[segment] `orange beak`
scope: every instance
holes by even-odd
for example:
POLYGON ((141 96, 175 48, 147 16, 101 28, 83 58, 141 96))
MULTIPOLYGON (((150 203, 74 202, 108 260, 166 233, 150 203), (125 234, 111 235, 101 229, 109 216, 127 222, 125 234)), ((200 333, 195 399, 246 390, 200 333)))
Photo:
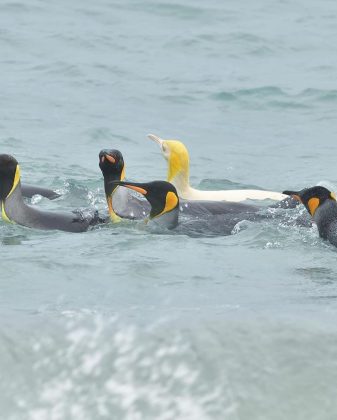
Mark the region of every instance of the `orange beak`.
POLYGON ((146 195, 147 193, 147 191, 146 190, 142 188, 137 186, 133 186, 128 184, 124 184, 124 186, 133 190, 142 194, 142 195, 146 195))
POLYGON ((283 191, 283 194, 289 195, 290 196, 298 201, 302 203, 301 197, 294 191, 293 191, 285 190, 287 191, 283 191))
MULTIPOLYGON (((109 162, 115 164, 116 162, 115 158, 109 155, 105 155, 105 157, 109 162)), ((104 157, 103 157, 102 162, 104 158, 104 157)))
POLYGON ((301 198, 299 198, 301 197, 295 194, 293 194, 292 197, 293 198, 300 202, 302 202, 301 198))

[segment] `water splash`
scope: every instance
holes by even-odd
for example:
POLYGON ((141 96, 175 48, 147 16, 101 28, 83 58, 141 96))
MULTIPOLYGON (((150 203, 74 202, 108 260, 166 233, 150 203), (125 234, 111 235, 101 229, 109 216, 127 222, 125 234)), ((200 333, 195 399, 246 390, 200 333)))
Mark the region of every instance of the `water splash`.
POLYGON ((142 331, 133 326, 122 324, 115 318, 108 321, 100 316, 87 313, 78 314, 67 311, 63 314, 67 319, 64 332, 60 336, 50 335, 30 340, 33 362, 32 373, 34 380, 31 385, 30 398, 21 397, 17 405, 17 410, 25 412, 27 420, 97 419, 144 419, 169 420, 174 418, 195 419, 219 419, 227 413, 229 418, 237 418, 231 416, 235 411, 229 391, 224 393, 227 384, 222 383, 221 377, 204 380, 207 376, 203 366, 199 365, 198 355, 188 341, 179 334, 168 336, 160 332, 161 326, 155 325, 142 331))

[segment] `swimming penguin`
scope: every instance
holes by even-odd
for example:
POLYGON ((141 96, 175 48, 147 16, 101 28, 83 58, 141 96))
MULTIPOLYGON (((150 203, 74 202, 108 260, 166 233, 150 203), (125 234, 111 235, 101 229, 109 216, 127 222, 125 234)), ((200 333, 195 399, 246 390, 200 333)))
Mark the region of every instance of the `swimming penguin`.
POLYGON ((20 169, 18 163, 14 157, 4 154, 0 154, 0 206, 2 218, 6 221, 13 222, 28 227, 46 230, 56 229, 71 232, 81 232, 85 231, 92 225, 102 221, 99 218, 97 212, 93 215, 85 217, 79 213, 61 213, 38 210, 26 204, 23 199, 20 178, 20 169))
POLYGON ((285 199, 285 195, 277 192, 257 190, 230 190, 208 191, 199 190, 192 188, 189 184, 189 154, 186 147, 182 142, 175 140, 164 140, 153 134, 149 134, 148 138, 154 141, 160 146, 162 153, 168 164, 168 168, 167 181, 172 183, 176 188, 181 199, 192 200, 225 201, 240 202, 248 199, 259 200, 270 199, 278 201, 285 199))
POLYGON ((149 203, 151 207, 148 218, 149 222, 155 221, 155 223, 168 229, 173 229, 178 225, 179 211, 179 198, 175 187, 170 183, 163 181, 155 181, 147 183, 138 183, 118 181, 114 183, 116 185, 126 187, 143 195, 149 203))
POLYGON ((330 191, 326 188, 321 186, 314 186, 316 187, 307 188, 300 191, 292 191, 288 190, 283 192, 284 194, 289 195, 301 202, 305 207, 317 225, 320 237, 324 238, 337 247, 337 205, 335 193, 330 191))

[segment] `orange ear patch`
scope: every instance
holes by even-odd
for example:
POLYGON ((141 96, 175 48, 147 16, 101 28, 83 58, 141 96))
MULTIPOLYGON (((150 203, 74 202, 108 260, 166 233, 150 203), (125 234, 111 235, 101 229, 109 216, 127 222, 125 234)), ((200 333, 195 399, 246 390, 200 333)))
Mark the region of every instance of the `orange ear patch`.
POLYGON ((319 198, 313 197, 308 201, 308 205, 310 212, 310 213, 313 217, 315 213, 320 204, 320 202, 319 198))
POLYGON ((159 216, 168 212, 172 210, 177 206, 178 202, 178 197, 173 192, 169 191, 167 194, 166 198, 165 207, 163 211, 157 216, 159 216))
POLYGON ((166 198, 165 207, 162 212, 155 216, 156 217, 158 217, 164 214, 169 212, 175 208, 179 202, 179 200, 176 194, 170 191, 167 194, 166 198))
POLYGON ((164 212, 168 212, 172 210, 176 207, 178 203, 178 199, 176 195, 173 192, 169 191, 166 197, 166 203, 164 212))

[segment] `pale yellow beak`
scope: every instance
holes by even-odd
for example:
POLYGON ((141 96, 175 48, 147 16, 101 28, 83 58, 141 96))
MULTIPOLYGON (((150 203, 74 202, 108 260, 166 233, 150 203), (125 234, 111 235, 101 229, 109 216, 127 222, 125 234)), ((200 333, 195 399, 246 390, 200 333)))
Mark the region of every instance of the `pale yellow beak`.
POLYGON ((162 149, 163 144, 165 140, 160 138, 160 137, 153 134, 148 134, 148 136, 147 136, 149 139, 155 141, 162 149))

